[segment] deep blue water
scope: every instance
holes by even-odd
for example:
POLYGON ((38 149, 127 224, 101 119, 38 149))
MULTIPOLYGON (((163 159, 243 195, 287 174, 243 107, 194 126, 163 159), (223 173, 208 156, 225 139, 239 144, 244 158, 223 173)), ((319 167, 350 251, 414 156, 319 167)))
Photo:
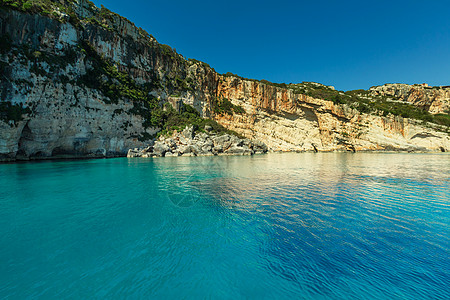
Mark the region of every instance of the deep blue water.
POLYGON ((443 154, 357 154, 329 153, 325 154, 273 154, 250 157, 200 157, 186 158, 90 160, 9 164, 0 165, 0 299, 6 299, 195 299, 202 298, 225 299, 450 299, 450 156, 443 154))

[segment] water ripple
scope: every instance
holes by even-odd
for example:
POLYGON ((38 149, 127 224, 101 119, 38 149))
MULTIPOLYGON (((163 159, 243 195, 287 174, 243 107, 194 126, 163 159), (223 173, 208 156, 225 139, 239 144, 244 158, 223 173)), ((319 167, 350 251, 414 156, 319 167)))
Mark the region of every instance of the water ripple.
POLYGON ((1 249, 0 280, 0 298, 31 298, 59 299, 64 298, 156 298, 292 299, 449 299, 450 265, 450 163, 448 155, 412 154, 330 154, 284 154, 249 157, 218 157, 140 160, 121 159, 0 165, 0 245, 1 249))

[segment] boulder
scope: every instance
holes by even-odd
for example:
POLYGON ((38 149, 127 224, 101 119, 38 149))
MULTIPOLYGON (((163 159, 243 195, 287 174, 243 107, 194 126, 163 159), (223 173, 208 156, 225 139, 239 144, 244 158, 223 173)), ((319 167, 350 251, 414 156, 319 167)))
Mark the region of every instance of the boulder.
POLYGON ((182 156, 186 157, 187 156, 188 157, 197 156, 193 153, 185 153, 180 156, 182 156))
POLYGON ((182 135, 178 136, 177 140, 177 144, 180 145, 186 145, 190 143, 190 141, 182 136, 180 136, 182 135))
POLYGON ((190 153, 191 151, 190 147, 187 145, 180 145, 178 148, 179 153, 181 154, 190 153))
POLYGON ((214 139, 213 137, 213 142, 215 146, 218 145, 223 145, 224 143, 229 141, 230 140, 230 136, 227 134, 224 135, 215 137, 214 139))
POLYGON ((172 152, 174 153, 170 152, 166 152, 165 155, 165 157, 175 157, 179 156, 179 152, 172 152))
POLYGON ((182 146, 179 148, 179 152, 182 154, 186 154, 191 153, 196 154, 200 152, 200 150, 198 146, 194 145, 190 144, 192 145, 188 145, 182 146))
POLYGON ((238 147, 243 145, 243 140, 242 140, 235 136, 231 136, 230 138, 230 142, 231 142, 233 146, 238 146, 238 147))
POLYGON ((242 143, 244 146, 251 147, 252 147, 252 142, 248 139, 244 139, 243 141, 242 139, 242 143))
POLYGON ((214 145, 213 141, 212 140, 208 138, 208 140, 207 138, 203 144, 203 146, 208 146, 213 147, 214 145))
POLYGON ((214 152, 212 153, 219 153, 223 152, 223 145, 217 145, 215 146, 214 147, 212 151, 214 152))
POLYGON ((253 155, 254 153, 254 151, 247 146, 245 145, 244 145, 241 147, 245 150, 244 151, 243 155, 253 155))
POLYGON ((165 144, 165 143, 157 141, 153 147, 153 154, 157 156, 164 156, 166 152, 168 152, 170 151, 170 147, 165 144))
POLYGON ((172 149, 174 149, 178 146, 177 145, 174 139, 173 138, 169 138, 165 140, 164 143, 169 147, 172 149))
POLYGON ((127 157, 140 157, 142 156, 142 152, 137 148, 133 148, 135 149, 129 149, 127 155, 127 157))
MULTIPOLYGON (((233 145, 231 141, 227 141, 223 143, 223 147, 224 151, 225 151, 231 147, 233 145)), ((237 146, 236 144, 235 146, 237 146)))
POLYGON ((212 152, 212 147, 209 145, 203 145, 202 149, 201 147, 201 152, 205 153, 206 152, 212 152))
POLYGON ((209 137, 206 133, 201 133, 197 134, 194 138, 194 140, 201 141, 203 142, 207 140, 206 139, 210 138, 209 137))
POLYGON ((257 141, 252 141, 248 139, 241 139, 235 136, 227 134, 221 135, 202 133, 195 135, 193 126, 187 126, 182 133, 175 132, 173 136, 168 138, 161 137, 156 141, 151 141, 147 147, 138 149, 140 148, 129 149, 127 157, 159 157, 194 156, 232 155, 248 155, 266 153, 268 149, 265 144, 257 141))
POLYGON ((259 154, 260 153, 266 153, 268 151, 268 147, 263 143, 259 141, 252 141, 251 144, 252 144, 252 148, 254 152, 259 154))
POLYGON ((181 134, 184 138, 189 139, 193 139, 194 137, 194 126, 192 125, 190 126, 186 126, 186 127, 182 132, 181 134))
POLYGON ((153 145, 151 146, 149 146, 143 149, 142 152, 145 153, 149 153, 153 152, 153 145))
POLYGON ((200 148, 195 144, 191 145, 190 144, 191 152, 197 154, 201 152, 200 148))
POLYGON ((231 147, 225 151, 224 152, 228 154, 238 155, 242 155, 244 154, 246 150, 242 147, 232 146, 234 147, 231 147))

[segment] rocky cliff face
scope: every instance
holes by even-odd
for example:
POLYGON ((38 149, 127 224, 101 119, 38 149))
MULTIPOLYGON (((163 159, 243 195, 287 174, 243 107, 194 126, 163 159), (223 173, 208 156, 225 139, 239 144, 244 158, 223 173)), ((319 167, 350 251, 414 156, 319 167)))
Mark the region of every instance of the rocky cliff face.
POLYGON ((406 85, 408 84, 386 84, 382 86, 377 86, 370 88, 370 92, 374 95, 378 95, 394 97, 401 101, 413 104, 433 114, 447 114, 450 110, 450 87, 448 86, 431 87, 426 84, 406 85))
POLYGON ((97 89, 80 84, 79 78, 90 71, 91 63, 85 51, 77 46, 85 34, 93 37, 108 55, 116 55, 102 43, 103 36, 95 31, 95 27, 81 32, 71 24, 65 23, 36 14, 32 15, 11 10, 1 10, 0 15, 0 26, 4 41, 8 40, 12 43, 3 47, 2 52, 1 88, 2 102, 7 102, 19 109, 27 107, 26 113, 19 118, 8 118, 7 114, 12 112, 3 110, 3 122, 0 120, 0 159, 7 160, 34 158, 63 157, 99 157, 124 155, 129 148, 143 143, 138 138, 144 133, 153 134, 157 130, 150 128, 144 128, 144 117, 129 112, 135 105, 128 99, 121 99, 115 104, 97 89))
MULTIPOLYGON (((193 106, 203 118, 210 118, 246 137, 263 141, 273 150, 290 151, 331 151, 394 150, 447 151, 450 147, 448 128, 390 115, 384 117, 361 113, 350 106, 305 95, 289 87, 218 74, 206 64, 193 60, 187 60, 167 46, 157 43, 154 38, 125 19, 103 8, 97 8, 88 1, 62 1, 48 1, 51 10, 50 14, 35 7, 30 10, 20 11, 4 4, 0 11, 0 30, 2 37, 0 48, 0 160, 63 157, 102 157, 126 155, 128 149, 145 146, 167 123, 163 116, 165 102, 180 110, 183 103, 193 106)), ((445 110, 445 104, 429 101, 433 96, 424 96, 430 104, 427 109, 433 112, 445 110)), ((374 89, 373 93, 390 93, 388 89, 374 89)), ((427 107, 412 99, 409 95, 407 101, 427 107)))
POLYGON ((228 98, 236 105, 240 105, 245 109, 245 113, 221 116, 214 115, 219 122, 245 136, 262 140, 273 150, 286 151, 361 151, 370 150, 445 151, 449 146, 449 134, 438 131, 439 126, 424 126, 422 122, 397 116, 389 116, 383 117, 375 115, 363 114, 347 105, 338 104, 328 101, 311 97, 301 94, 295 94, 293 90, 268 85, 260 82, 244 80, 237 78, 220 76, 217 90, 218 96, 228 98))

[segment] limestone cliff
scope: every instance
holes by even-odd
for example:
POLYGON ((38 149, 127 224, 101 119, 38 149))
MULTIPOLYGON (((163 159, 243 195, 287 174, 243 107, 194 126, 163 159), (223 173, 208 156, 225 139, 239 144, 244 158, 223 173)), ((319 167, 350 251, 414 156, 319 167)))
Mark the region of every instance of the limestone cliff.
MULTIPOLYGON (((448 127, 401 117, 391 113, 379 114, 380 110, 367 111, 367 103, 347 102, 352 97, 333 90, 336 95, 330 101, 313 91, 332 91, 318 84, 301 85, 287 85, 244 79, 234 75, 220 75, 206 64, 195 60, 187 60, 168 46, 160 44, 150 35, 127 20, 103 7, 99 9, 86 0, 24 1, 1 1, 0 18, 1 41, 0 46, 0 160, 63 157, 105 157, 126 155, 128 149, 145 146, 160 130, 175 128, 177 117, 168 120, 165 103, 169 103, 178 110, 182 110, 183 103, 194 107, 202 117, 212 119, 246 137, 264 141, 272 150, 293 151, 347 151, 380 150, 445 151, 450 149, 448 127)), ((407 96, 408 101, 434 112, 445 110, 445 104, 423 105, 407 96)), ((387 91, 370 90, 371 93, 390 95, 387 91)))
POLYGON ((216 119, 222 124, 248 137, 263 140, 272 150, 289 151, 333 151, 337 150, 358 151, 370 150, 443 151, 449 149, 449 138, 447 133, 439 132, 446 128, 430 124, 424 126, 424 122, 392 115, 381 116, 362 113, 346 104, 336 104, 332 101, 314 98, 303 94, 296 94, 293 89, 276 87, 259 82, 230 77, 220 76, 217 92, 218 96, 228 98, 236 105, 242 106, 245 110, 244 114, 223 115, 215 115, 216 119))
POLYGON ((386 85, 373 87, 369 90, 375 95, 379 95, 395 97, 402 101, 410 103, 419 107, 433 114, 440 114, 449 113, 450 109, 450 86, 445 86, 431 87, 426 84, 417 84, 413 85, 401 84, 384 84, 386 85))

